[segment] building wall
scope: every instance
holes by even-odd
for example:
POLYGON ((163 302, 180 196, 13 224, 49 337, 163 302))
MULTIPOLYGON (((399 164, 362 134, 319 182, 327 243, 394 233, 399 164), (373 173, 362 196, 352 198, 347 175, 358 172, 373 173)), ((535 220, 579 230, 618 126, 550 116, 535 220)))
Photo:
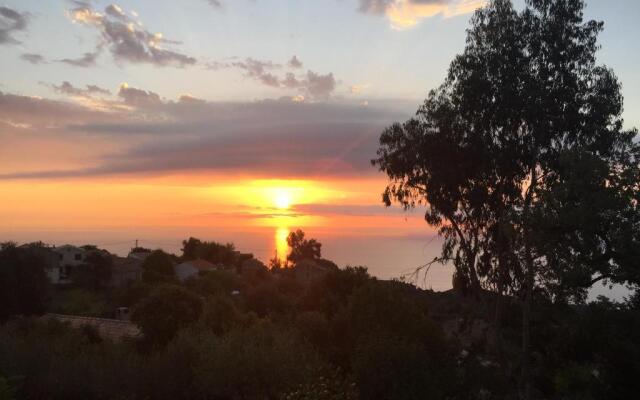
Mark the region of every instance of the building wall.
POLYGON ((181 281, 185 281, 187 279, 192 276, 197 276, 199 271, 199 270, 191 265, 187 262, 176 265, 174 268, 175 272, 177 276, 181 281))
POLYGON ((65 266, 75 266, 84 264, 85 250, 74 246, 65 245, 52 250, 59 254, 60 260, 60 265, 65 266))

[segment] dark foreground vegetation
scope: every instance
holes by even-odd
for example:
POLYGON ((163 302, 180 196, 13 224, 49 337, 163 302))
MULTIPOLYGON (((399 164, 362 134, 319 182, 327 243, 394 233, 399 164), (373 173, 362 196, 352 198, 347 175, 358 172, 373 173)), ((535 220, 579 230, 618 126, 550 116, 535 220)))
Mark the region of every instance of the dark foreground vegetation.
MULTIPOLYGON (((48 290, 42 265, 28 257, 29 250, 6 245, 0 254, 1 281, 21 290, 2 291, 5 323, 0 327, 0 398, 5 399, 462 399, 516 398, 520 367, 521 302, 515 298, 503 298, 503 311, 497 320, 495 312, 496 297, 487 291, 475 298, 457 290, 441 293, 421 290, 405 282, 376 280, 361 267, 329 268, 312 280, 295 273, 308 259, 290 262, 288 268, 255 270, 239 274, 231 271, 208 271, 181 284, 162 262, 172 257, 160 251, 147 267, 152 272, 123 289, 94 289, 77 282, 66 288, 48 290), (102 336, 88 325, 78 330, 58 321, 34 316, 58 306, 55 299, 82 290, 104 306, 101 310, 90 302, 73 306, 84 315, 106 316, 102 310, 128 304, 134 310, 132 320, 142 328, 143 337, 118 342, 102 336), (6 304, 20 304, 24 296, 33 296, 29 308, 7 308, 6 304), (15 273, 27 264, 32 266, 29 274, 19 275, 15 273), (41 282, 42 286, 24 285, 32 281, 41 282)), ((533 373, 534 385, 541 398, 574 399, 629 399, 640 390, 640 306, 637 295, 625 303, 612 303, 603 299, 587 305, 556 304, 537 296, 532 312, 533 373)), ((320 244, 314 241, 317 251, 308 252, 307 241, 301 241, 295 254, 305 253, 320 258, 320 244)))

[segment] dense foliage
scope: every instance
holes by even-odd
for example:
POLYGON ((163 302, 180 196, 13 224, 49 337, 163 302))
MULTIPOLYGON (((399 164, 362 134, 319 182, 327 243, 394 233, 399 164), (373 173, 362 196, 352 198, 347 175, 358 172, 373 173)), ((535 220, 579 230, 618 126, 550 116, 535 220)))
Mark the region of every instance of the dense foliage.
POLYGON ((640 147, 636 141, 637 130, 623 128, 621 86, 614 72, 596 62, 597 38, 604 24, 583 18, 584 0, 527 0, 522 11, 515 10, 510 0, 493 0, 473 14, 464 51, 452 60, 445 83, 431 92, 412 120, 391 126, 382 133, 377 158, 372 161, 390 180, 382 196, 387 205, 396 202, 406 208, 424 205, 426 222, 437 229, 444 242, 438 261, 456 266, 456 285, 477 295, 484 290, 521 297, 523 304, 522 398, 531 398, 530 361, 531 307, 535 301, 583 302, 591 285, 601 280, 622 284, 640 284, 640 225, 640 147))
MULTIPOLYGON (((514 310, 504 315, 502 354, 491 351, 492 328, 477 322, 491 320, 474 302, 453 292, 439 294, 418 289, 406 283, 375 280, 362 268, 329 269, 328 273, 312 283, 300 282, 286 270, 253 276, 224 272, 208 274, 180 285, 155 284, 134 303, 134 318, 146 333, 142 339, 115 343, 91 329, 75 329, 50 319, 14 318, 0 328, 0 389, 19 399, 47 398, 156 399, 466 399, 513 398, 518 374, 513 355, 517 355, 519 326, 512 318, 518 311, 518 302, 510 303, 514 310)), ((582 307, 548 304, 535 309, 533 335, 542 345, 533 355, 542 362, 534 373, 535 385, 544 398, 627 399, 638 390, 636 377, 640 372, 640 312, 624 305, 603 301, 582 307)))
POLYGON ((142 277, 143 281, 149 283, 157 283, 162 282, 169 283, 175 281, 177 278, 174 270, 172 257, 168 254, 161 250, 154 250, 146 257, 142 265, 143 270, 142 277))
POLYGON ((35 314, 41 314, 45 310, 49 294, 49 282, 45 270, 45 261, 35 253, 22 248, 18 248, 12 243, 0 244, 0 322, 5 320, 10 316, 16 314, 30 315, 35 314))

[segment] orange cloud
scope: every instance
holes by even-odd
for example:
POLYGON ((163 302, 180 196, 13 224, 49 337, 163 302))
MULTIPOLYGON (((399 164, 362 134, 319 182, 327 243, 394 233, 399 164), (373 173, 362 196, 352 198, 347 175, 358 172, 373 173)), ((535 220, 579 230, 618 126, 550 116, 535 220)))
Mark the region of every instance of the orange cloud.
POLYGON ((470 13, 486 4, 488 0, 389 0, 385 1, 373 0, 361 0, 361 11, 377 14, 385 14, 391 23, 392 28, 399 30, 410 28, 414 26, 424 19, 438 15, 447 18, 470 13))

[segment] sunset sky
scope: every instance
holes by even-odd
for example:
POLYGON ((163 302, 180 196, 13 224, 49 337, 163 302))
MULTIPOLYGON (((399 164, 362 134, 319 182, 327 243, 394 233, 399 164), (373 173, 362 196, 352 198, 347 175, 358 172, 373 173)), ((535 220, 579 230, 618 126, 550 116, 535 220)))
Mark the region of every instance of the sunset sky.
MULTIPOLYGON (((139 238, 142 245, 179 251, 179 240, 190 235, 210 240, 234 241, 241 250, 251 251, 264 261, 271 257, 288 231, 299 227, 323 243, 324 254, 342 264, 366 264, 377 276, 392 277, 433 258, 439 249, 419 212, 408 214, 383 208, 379 198, 386 181, 370 164, 382 128, 411 116, 430 90, 442 82, 451 58, 463 49, 468 18, 483 0, 237 0, 123 1, 3 0, 0 9, 0 240, 94 243, 122 254, 139 238)), ((614 69, 624 86, 626 127, 640 126, 640 24, 639 0, 589 0, 586 17, 605 21, 599 61, 614 69)), ((434 287, 447 287, 449 279, 447 274, 433 280, 434 287)))

